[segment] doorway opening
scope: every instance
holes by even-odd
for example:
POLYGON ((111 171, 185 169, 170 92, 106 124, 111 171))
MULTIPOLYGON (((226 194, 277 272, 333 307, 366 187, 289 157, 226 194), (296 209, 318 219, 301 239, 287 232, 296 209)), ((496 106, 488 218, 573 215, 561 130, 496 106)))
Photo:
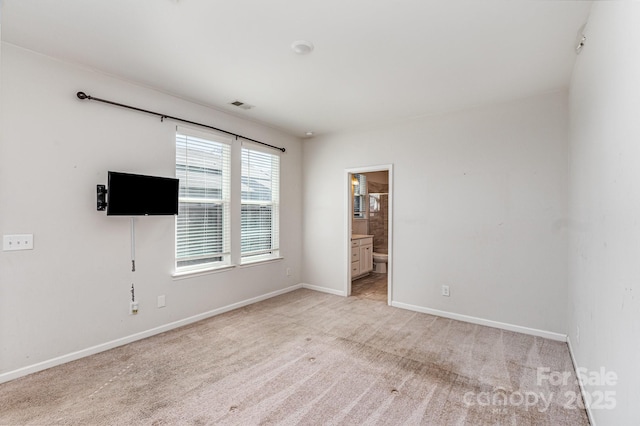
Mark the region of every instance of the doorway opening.
POLYGON ((368 299, 385 301, 389 306, 393 300, 392 283, 393 260, 392 249, 393 187, 393 166, 383 165, 347 169, 345 174, 346 178, 345 240, 347 248, 345 290, 346 296, 356 296, 368 299))

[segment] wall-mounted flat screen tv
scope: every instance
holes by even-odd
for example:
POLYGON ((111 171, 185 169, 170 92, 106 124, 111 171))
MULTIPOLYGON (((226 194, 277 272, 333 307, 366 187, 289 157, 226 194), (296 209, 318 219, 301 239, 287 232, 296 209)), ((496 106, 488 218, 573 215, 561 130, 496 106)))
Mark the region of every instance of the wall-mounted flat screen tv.
POLYGON ((174 178, 159 177, 108 171, 107 202, 106 210, 108 215, 136 216, 141 215, 176 215, 178 211, 179 180, 174 178))

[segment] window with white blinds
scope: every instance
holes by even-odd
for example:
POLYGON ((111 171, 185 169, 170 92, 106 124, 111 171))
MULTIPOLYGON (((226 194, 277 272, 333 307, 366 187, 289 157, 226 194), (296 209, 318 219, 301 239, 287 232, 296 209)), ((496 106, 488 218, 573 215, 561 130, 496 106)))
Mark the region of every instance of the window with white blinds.
POLYGON ((353 174, 352 182, 354 198, 353 202, 354 214, 354 218, 366 218, 366 205, 367 187, 366 176, 363 174, 353 174))
POLYGON ((279 246, 279 194, 280 160, 279 156, 243 147, 241 154, 242 169, 241 174, 241 256, 243 262, 264 259, 278 256, 279 246))
POLYGON ((176 270, 180 271, 205 268, 209 266, 229 264, 230 260, 230 198, 231 152, 230 141, 207 134, 203 135, 178 128, 176 136, 176 176, 179 180, 179 209, 176 228, 176 270))

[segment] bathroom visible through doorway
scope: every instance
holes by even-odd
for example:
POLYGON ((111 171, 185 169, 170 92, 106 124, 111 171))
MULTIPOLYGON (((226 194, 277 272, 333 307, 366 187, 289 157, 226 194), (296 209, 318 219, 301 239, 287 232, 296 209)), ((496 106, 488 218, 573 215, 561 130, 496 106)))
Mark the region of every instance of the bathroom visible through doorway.
POLYGON ((390 305, 392 300, 392 229, 393 205, 392 201, 393 175, 392 165, 375 166, 347 169, 346 174, 347 184, 345 218, 346 225, 345 240, 347 244, 345 294, 385 301, 390 305))

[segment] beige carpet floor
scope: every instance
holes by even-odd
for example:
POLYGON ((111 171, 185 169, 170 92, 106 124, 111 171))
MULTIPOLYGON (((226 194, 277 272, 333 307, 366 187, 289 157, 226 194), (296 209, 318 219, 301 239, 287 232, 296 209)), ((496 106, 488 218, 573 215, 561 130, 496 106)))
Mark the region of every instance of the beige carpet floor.
POLYGON ((558 342, 389 307, 380 302, 359 297, 345 298, 307 290, 297 290, 229 313, 0 385, 0 424, 77 425, 251 425, 255 424, 400 425, 587 425, 585 410, 573 407, 565 395, 578 391, 573 374, 566 384, 537 379, 539 366, 554 372, 573 372, 566 344, 558 342), (550 405, 539 400, 543 395, 550 405))

